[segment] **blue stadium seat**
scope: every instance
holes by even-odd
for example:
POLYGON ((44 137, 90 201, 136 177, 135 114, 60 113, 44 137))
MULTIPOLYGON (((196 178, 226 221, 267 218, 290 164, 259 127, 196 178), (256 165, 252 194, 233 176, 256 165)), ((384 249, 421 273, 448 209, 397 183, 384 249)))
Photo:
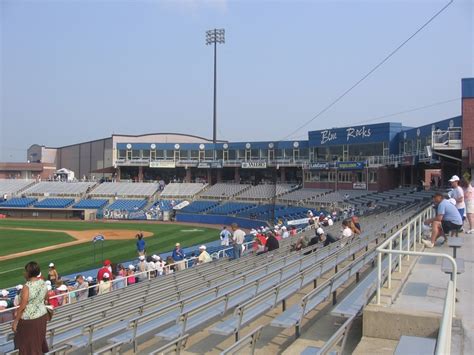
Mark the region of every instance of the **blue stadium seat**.
POLYGON ((215 201, 195 201, 190 204, 182 209, 181 210, 182 212, 189 213, 200 213, 205 212, 219 205, 219 203, 215 201))
POLYGON ((139 210, 145 207, 147 202, 145 201, 147 200, 116 200, 115 202, 110 205, 107 209, 110 210, 118 210, 135 211, 139 210))
POLYGON ((35 198, 13 198, 0 203, 0 207, 28 207, 32 205, 33 203, 37 201, 37 199, 35 198))
POLYGON ((34 207, 43 208, 66 208, 73 204, 74 203, 74 199, 70 198, 47 198, 34 204, 34 207))
POLYGON ((241 203, 229 202, 215 207, 208 211, 209 214, 228 215, 232 215, 254 207, 256 206, 256 204, 248 203, 241 203))
POLYGON ((103 208, 107 205, 108 201, 109 200, 103 199, 83 199, 73 206, 73 208, 84 209, 99 209, 103 208))

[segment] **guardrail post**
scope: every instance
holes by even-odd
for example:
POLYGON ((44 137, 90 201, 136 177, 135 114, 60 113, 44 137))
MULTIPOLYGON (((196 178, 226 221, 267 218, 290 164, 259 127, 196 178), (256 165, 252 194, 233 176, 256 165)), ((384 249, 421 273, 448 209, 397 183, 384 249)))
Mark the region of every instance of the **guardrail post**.
POLYGON ((382 253, 381 251, 377 251, 377 296, 376 294, 377 305, 380 305, 381 292, 380 287, 381 289, 382 275, 382 253))
MULTIPOLYGON (((403 233, 404 229, 402 229, 399 234, 399 249, 402 253, 403 249, 403 233)), ((399 254, 398 259, 398 272, 401 273, 402 271, 402 254, 399 254)))
POLYGON ((391 289, 391 282, 392 264, 392 253, 391 253, 393 245, 393 239, 390 239, 389 244, 389 252, 390 250, 388 257, 388 283, 387 285, 388 289, 391 289))
MULTIPOLYGON (((407 250, 410 251, 411 246, 411 233, 412 223, 410 223, 408 224, 407 233, 407 250)), ((407 256, 407 261, 411 260, 410 259, 410 257, 408 254, 407 256)), ((415 222, 413 223, 416 223, 416 219, 415 222)))

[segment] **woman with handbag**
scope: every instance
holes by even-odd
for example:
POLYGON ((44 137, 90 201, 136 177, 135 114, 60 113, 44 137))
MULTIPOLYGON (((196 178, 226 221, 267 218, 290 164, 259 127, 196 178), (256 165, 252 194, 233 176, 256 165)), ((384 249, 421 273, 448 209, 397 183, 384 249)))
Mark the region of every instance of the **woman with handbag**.
POLYGON ((12 329, 15 334, 14 338, 15 348, 19 350, 19 355, 33 355, 45 353, 49 351, 46 339, 46 327, 49 316, 45 304, 47 300, 47 288, 45 282, 40 277, 40 268, 38 263, 34 262, 29 262, 25 267, 25 278, 27 281, 22 290, 19 297, 20 301, 19 307, 17 310, 16 317, 12 325, 12 329))

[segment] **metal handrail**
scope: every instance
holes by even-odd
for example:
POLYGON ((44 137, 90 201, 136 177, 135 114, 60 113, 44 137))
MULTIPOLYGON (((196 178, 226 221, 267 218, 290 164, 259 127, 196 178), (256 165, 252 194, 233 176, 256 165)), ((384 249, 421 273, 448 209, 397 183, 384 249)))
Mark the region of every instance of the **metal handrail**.
POLYGON ((427 256, 440 257, 449 260, 452 266, 452 271, 451 278, 448 284, 447 292, 438 337, 436 352, 437 355, 446 354, 450 354, 451 336, 452 320, 455 315, 455 309, 456 295, 455 293, 457 281, 457 265, 455 259, 447 254, 416 251, 417 237, 419 242, 421 242, 422 232, 422 225, 425 220, 430 218, 434 213, 432 208, 428 207, 413 218, 377 248, 377 286, 376 303, 380 306, 381 290, 383 285, 382 272, 382 258, 383 254, 388 254, 387 288, 391 289, 392 259, 392 255, 398 255, 398 272, 402 272, 402 257, 419 256, 427 256), (407 250, 403 250, 403 238, 404 232, 406 232, 407 240, 406 246, 407 250), (398 239, 398 249, 393 249, 393 242, 398 239), (411 251, 411 233, 413 230, 413 251, 411 251))

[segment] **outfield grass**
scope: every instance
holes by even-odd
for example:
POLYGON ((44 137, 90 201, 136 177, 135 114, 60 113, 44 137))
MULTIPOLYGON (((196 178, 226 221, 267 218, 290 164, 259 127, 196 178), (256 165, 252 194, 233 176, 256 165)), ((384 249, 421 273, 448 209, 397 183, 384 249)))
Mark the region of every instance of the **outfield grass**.
MULTIPOLYGON (((62 230, 121 229, 150 231, 154 235, 146 239, 148 253, 162 253, 172 250, 176 242, 180 242, 184 247, 212 241, 218 238, 218 230, 200 227, 191 232, 182 231, 196 228, 188 225, 140 223, 115 223, 93 222, 89 223, 81 222, 53 221, 1 220, 0 227, 9 227, 62 230)), ((0 262, 0 288, 13 286, 24 281, 22 277, 22 269, 26 263, 33 260, 39 262, 43 273, 47 273, 47 265, 51 262, 55 263, 61 276, 99 267, 102 261, 101 256, 97 255, 95 263, 93 257, 93 243, 85 243, 76 246, 72 246, 0 262)), ((105 240, 104 245, 104 258, 116 263, 136 258, 135 239, 128 240, 105 240)))
POLYGON ((74 241, 75 239, 66 233, 58 232, 43 232, 19 230, 0 229, 0 256, 3 256, 25 251, 32 250, 53 245, 74 241))

